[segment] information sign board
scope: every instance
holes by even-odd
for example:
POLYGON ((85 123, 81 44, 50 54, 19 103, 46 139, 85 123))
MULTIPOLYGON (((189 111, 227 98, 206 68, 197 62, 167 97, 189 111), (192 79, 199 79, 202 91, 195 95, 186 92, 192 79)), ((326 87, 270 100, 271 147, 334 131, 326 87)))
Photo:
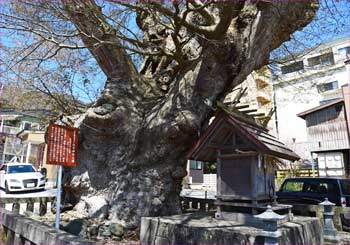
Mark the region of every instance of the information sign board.
POLYGON ((47 154, 47 164, 58 165, 69 167, 73 167, 77 165, 77 159, 78 137, 78 129, 71 127, 59 125, 51 123, 48 128, 48 132, 47 141, 48 145, 47 154))

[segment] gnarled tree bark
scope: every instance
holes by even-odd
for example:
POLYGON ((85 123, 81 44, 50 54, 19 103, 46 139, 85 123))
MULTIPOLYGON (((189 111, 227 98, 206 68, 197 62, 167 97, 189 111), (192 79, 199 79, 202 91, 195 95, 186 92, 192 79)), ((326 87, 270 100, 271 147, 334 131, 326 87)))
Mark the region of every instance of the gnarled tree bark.
POLYGON ((304 26, 311 21, 317 8, 317 4, 306 2, 253 1, 254 3, 239 2, 234 4, 193 2, 186 4, 186 8, 180 7, 174 2, 173 12, 166 6, 155 3, 123 4, 137 11, 137 23, 144 33, 145 41, 151 44, 148 50, 150 54, 138 73, 116 35, 116 30, 105 20, 100 8, 92 1, 67 1, 66 10, 75 25, 82 33, 81 37, 109 79, 101 96, 80 122, 79 166, 65 171, 66 191, 75 202, 83 199, 88 203, 90 197, 97 195, 106 199, 109 207, 108 217, 130 228, 138 227, 142 216, 168 215, 179 212, 179 195, 182 179, 185 175, 186 154, 208 123, 213 111, 213 104, 224 97, 233 87, 242 82, 249 73, 267 63, 270 51, 289 38, 290 34, 304 26), (172 19, 166 26, 162 21, 161 16, 172 19))

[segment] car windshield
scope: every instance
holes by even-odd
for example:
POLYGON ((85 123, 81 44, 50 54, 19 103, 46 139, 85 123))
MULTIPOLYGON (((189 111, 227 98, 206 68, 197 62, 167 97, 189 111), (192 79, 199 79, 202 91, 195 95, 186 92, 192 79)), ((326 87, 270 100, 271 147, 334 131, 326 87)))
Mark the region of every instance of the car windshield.
POLYGON ((288 180, 290 181, 286 181, 283 185, 281 189, 282 192, 301 192, 303 189, 304 182, 300 181, 288 180))
POLYGON ((350 180, 341 180, 342 193, 345 195, 350 195, 350 180))
POLYGON ((9 166, 9 171, 7 172, 11 174, 16 173, 20 173, 35 172, 35 169, 30 165, 17 165, 13 166, 9 166))

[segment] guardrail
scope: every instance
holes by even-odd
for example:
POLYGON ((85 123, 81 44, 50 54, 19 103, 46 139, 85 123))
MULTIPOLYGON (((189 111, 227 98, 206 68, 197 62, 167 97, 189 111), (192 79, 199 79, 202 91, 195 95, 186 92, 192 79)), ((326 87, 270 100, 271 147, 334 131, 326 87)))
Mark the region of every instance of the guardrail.
POLYGON ((20 133, 20 128, 18 127, 7 126, 3 126, 2 131, 1 133, 6 134, 16 135, 19 131, 20 133))
POLYGON ((32 212, 41 216, 51 212, 51 207, 56 197, 36 197, 34 198, 4 198, 0 199, 0 223, 1 225, 0 229, 1 239, 0 244, 32 244, 94 244, 93 242, 86 240, 49 226, 39 221, 34 220, 19 214, 22 211, 27 211, 32 212), (6 207, 11 210, 5 210, 6 207))

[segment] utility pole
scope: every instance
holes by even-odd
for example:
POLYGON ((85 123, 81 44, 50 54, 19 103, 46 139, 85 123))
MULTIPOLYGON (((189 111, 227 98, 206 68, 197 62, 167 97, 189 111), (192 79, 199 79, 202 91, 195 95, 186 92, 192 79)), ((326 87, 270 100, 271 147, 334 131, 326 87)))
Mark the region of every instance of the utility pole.
MULTIPOLYGON (((348 87, 343 89, 343 94, 345 106, 346 116, 347 120, 348 132, 348 137, 350 142, 350 54, 347 54, 344 62, 345 64, 347 76, 346 76, 348 80, 348 87)), ((348 179, 350 176, 350 151, 349 149, 348 158, 348 167, 346 175, 348 179)))

